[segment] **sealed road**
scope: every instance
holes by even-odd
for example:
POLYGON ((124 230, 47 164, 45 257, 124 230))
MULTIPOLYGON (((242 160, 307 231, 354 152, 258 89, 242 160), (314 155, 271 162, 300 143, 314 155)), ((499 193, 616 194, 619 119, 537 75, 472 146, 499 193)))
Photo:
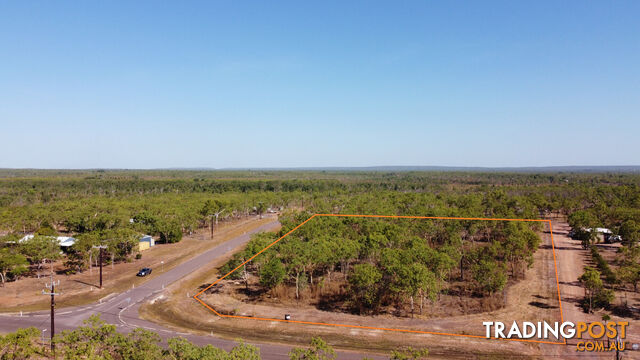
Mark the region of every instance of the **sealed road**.
MULTIPOLYGON (((83 321, 93 314, 100 314, 103 320, 117 326, 119 332, 128 332, 136 328, 143 328, 157 332, 165 340, 172 337, 181 336, 199 345, 209 344, 229 351, 237 342, 212 336, 203 336, 180 332, 165 327, 159 324, 141 319, 138 314, 138 309, 143 302, 162 291, 164 287, 190 274, 215 259, 222 257, 234 251, 248 242, 252 234, 259 232, 273 230, 279 226, 278 220, 274 220, 219 245, 157 276, 137 287, 116 295, 110 296, 102 302, 87 306, 63 308, 56 312, 56 331, 70 330, 82 325, 83 321)), ((33 326, 39 329, 49 329, 50 317, 47 311, 18 315, 0 314, 0 332, 10 332, 20 328, 33 326)), ((292 346, 252 343, 259 347, 263 359, 286 359, 292 346)), ((339 352, 338 359, 360 359, 365 355, 352 352, 339 352)))

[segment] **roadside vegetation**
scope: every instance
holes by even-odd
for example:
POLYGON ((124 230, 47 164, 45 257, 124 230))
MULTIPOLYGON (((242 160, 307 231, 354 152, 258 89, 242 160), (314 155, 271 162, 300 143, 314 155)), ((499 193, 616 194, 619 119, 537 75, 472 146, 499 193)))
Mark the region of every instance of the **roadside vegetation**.
MULTIPOLYGON (((145 360, 149 359, 166 360, 261 360, 260 350, 255 346, 241 342, 228 351, 210 345, 198 346, 183 338, 179 337, 168 339, 166 347, 161 347, 161 337, 156 332, 138 328, 127 334, 116 332, 116 326, 104 322, 97 314, 84 321, 85 325, 73 330, 65 330, 55 336, 53 340, 55 347, 55 357, 63 359, 84 359, 145 360)), ((20 329, 15 332, 0 336, 0 359, 47 359, 53 357, 49 341, 42 341, 40 330, 33 328, 20 329)), ((289 354, 290 360, 333 360, 337 358, 335 350, 320 338, 313 338, 309 347, 292 349, 289 354)), ((390 359, 398 360, 421 359, 426 358, 428 351, 424 349, 401 349, 392 351, 390 359)))

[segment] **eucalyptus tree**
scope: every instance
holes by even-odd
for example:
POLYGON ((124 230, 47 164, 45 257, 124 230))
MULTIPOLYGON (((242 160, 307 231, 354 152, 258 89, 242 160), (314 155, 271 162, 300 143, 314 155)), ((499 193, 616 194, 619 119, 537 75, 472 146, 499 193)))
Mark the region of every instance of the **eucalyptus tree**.
POLYGON ((622 239, 623 244, 624 244, 629 248, 633 248, 640 240, 640 225, 634 220, 630 219, 623 222, 620 227, 619 232, 622 239))
POLYGON ((584 273, 580 276, 579 280, 583 285, 585 289, 585 298, 588 299, 588 312, 591 313, 593 308, 593 301, 596 294, 603 289, 603 283, 601 279, 601 275, 599 271, 591 267, 584 267, 584 273))
POLYGON ((484 293, 492 294, 503 289, 507 281, 506 270, 504 265, 495 261, 483 259, 472 266, 473 277, 478 286, 478 290, 484 293))
POLYGON ((27 267, 28 263, 26 257, 19 253, 18 253, 13 249, 5 247, 6 248, 0 248, 0 279, 3 287, 9 276, 16 279, 21 275, 28 271, 27 267))
POLYGON ((39 271, 46 262, 49 261, 51 265, 51 272, 53 272, 53 262, 61 258, 62 254, 58 240, 54 237, 50 236, 35 236, 20 243, 20 252, 26 256, 32 264, 37 264, 38 273, 38 277, 40 276, 39 271))
POLYGON ((363 313, 367 309, 374 309, 378 307, 380 302, 380 282, 382 279, 383 275, 377 267, 367 263, 354 265, 349 278, 349 283, 351 292, 360 312, 363 313))

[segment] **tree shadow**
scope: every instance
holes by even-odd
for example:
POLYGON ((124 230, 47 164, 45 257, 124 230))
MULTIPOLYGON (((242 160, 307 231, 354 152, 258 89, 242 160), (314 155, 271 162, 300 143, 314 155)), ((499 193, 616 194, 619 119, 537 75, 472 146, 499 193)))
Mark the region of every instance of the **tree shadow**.
POLYGON ((205 283, 198 287, 198 289, 202 290, 212 285, 211 283, 205 283))
POLYGON ((268 290, 265 289, 261 287, 257 288, 251 286, 247 287, 249 288, 243 287, 240 289, 238 289, 238 292, 243 294, 251 301, 260 300, 262 297, 268 290))
POLYGON ((552 247, 551 245, 547 244, 542 244, 541 246, 540 244, 540 249, 545 249, 564 250, 568 250, 572 251, 585 250, 580 247, 574 247, 558 246, 552 247))
POLYGON ((575 280, 570 282, 568 281, 559 281, 559 284, 566 285, 574 286, 579 287, 583 286, 582 285, 579 280, 575 280))
POLYGON ((597 246, 596 247, 600 249, 617 250, 621 247, 613 245, 600 243, 595 245, 597 246))
POLYGON ((640 311, 634 311, 633 307, 623 305, 619 305, 612 308, 612 313, 617 316, 623 317, 624 318, 628 318, 636 320, 640 320, 640 311))
MULTIPOLYGON (((561 235, 568 236, 569 232, 570 231, 558 230, 553 230, 553 234, 556 235, 561 235)), ((548 230, 544 230, 543 233, 545 234, 549 234, 552 233, 548 230)))
POLYGON ((72 281, 89 286, 95 287, 98 288, 99 286, 95 284, 75 279, 73 280, 72 281))
POLYGON ((582 303, 584 299, 583 297, 578 297, 564 296, 566 297, 562 297, 562 302, 565 303, 580 304, 578 305, 582 304, 582 303))
POLYGON ((539 308, 548 309, 554 309, 559 307, 551 305, 542 302, 536 301, 533 301, 528 303, 528 304, 539 308))
POLYGON ((341 296, 335 295, 323 295, 317 300, 316 307, 320 310, 333 312, 342 310, 342 300, 341 296))

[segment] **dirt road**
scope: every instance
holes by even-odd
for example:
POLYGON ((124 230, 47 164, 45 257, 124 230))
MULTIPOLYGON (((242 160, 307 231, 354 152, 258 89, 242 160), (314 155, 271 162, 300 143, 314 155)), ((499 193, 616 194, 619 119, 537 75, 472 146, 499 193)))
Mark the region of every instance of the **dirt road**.
POLYGON ((558 271, 558 277, 562 299, 563 320, 575 322, 585 320, 585 314, 580 307, 579 302, 584 297, 584 289, 581 285, 578 279, 582 274, 588 254, 582 247, 579 241, 572 240, 568 236, 569 226, 565 223, 553 222, 553 229, 558 271))
MULTIPOLYGON (((591 322, 601 321, 601 314, 586 314, 580 306, 579 302, 584 296, 584 289, 577 279, 582 275, 584 266, 590 264, 590 253, 582 248, 580 241, 571 239, 568 235, 570 228, 568 224, 564 222, 552 221, 558 276, 562 305, 563 320, 575 323, 581 321, 591 322)), ((607 353, 601 354, 590 352, 576 352, 577 339, 572 339, 567 342, 567 347, 558 346, 549 350, 561 357, 587 359, 608 359, 615 358, 615 353, 607 353)), ((632 323, 627 340, 631 343, 640 343, 640 331, 634 330, 632 323)), ((624 359, 640 359, 639 351, 626 351, 622 354, 624 359)), ((623 319, 612 316, 612 321, 629 321, 629 319, 623 319)))

